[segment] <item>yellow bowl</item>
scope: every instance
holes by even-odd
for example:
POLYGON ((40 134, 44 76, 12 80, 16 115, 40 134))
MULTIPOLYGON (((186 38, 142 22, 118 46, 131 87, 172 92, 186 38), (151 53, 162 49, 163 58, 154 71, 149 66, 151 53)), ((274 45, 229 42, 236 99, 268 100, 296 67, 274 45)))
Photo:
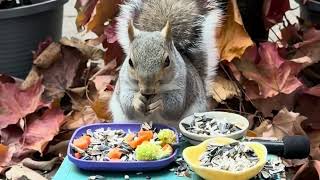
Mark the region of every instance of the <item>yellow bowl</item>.
POLYGON ((256 154, 258 156, 259 160, 257 164, 249 168, 242 171, 233 172, 222 170, 216 168, 212 168, 200 166, 199 158, 206 150, 207 145, 211 143, 219 144, 224 145, 236 142, 236 140, 230 138, 222 137, 216 137, 207 140, 196 146, 191 146, 184 149, 183 153, 183 157, 193 171, 203 178, 209 180, 247 180, 253 177, 259 173, 262 169, 266 162, 267 156, 267 150, 265 146, 259 143, 251 142, 242 142, 247 146, 251 147, 256 154))

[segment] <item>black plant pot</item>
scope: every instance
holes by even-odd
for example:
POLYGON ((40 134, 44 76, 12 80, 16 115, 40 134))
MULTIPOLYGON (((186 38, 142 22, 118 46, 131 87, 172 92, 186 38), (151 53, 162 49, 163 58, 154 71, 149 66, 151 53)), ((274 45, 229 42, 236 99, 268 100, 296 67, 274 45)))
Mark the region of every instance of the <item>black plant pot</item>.
POLYGON ((50 37, 57 42, 61 38, 63 17, 63 5, 69 0, 32 0, 33 4, 7 9, 1 9, 0 12, 0 74, 8 74, 16 77, 23 78, 27 75, 32 65, 32 51, 37 49, 38 43, 44 40, 48 37, 50 37))
POLYGON ((308 0, 306 4, 304 5, 302 5, 301 0, 296 0, 301 6, 301 14, 300 14, 303 19, 307 19, 309 20, 318 27, 320 26, 320 0, 308 0))

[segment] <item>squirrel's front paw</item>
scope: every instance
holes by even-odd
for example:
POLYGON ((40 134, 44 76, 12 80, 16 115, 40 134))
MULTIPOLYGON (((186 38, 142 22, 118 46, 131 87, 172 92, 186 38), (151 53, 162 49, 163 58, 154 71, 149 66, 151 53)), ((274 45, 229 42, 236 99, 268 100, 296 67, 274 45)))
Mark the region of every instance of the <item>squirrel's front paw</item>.
POLYGON ((133 106, 135 110, 136 111, 140 112, 144 114, 146 113, 146 104, 147 100, 144 96, 139 93, 136 93, 134 96, 133 100, 132 104, 133 102, 133 106))
POLYGON ((152 98, 149 105, 148 104, 146 111, 147 109, 147 114, 151 114, 156 112, 160 112, 164 110, 164 107, 163 102, 161 96, 156 96, 152 98))

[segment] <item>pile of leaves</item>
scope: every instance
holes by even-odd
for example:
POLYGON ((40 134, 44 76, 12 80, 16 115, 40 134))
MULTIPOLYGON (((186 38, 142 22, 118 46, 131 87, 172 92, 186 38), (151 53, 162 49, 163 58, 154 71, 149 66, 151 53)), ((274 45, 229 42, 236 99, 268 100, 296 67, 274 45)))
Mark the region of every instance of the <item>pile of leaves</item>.
MULTIPOLYGON (((33 67, 25 81, 2 75, 0 77, 0 159, 0 167, 7 167, 23 160, 25 166, 31 163, 26 158, 33 154, 33 159, 59 153, 59 147, 68 139, 75 128, 86 124, 109 121, 110 117, 107 107, 122 60, 124 54, 117 40, 115 31, 116 17, 123 0, 78 0, 75 7, 78 11, 76 22, 79 31, 93 31, 98 37, 84 42, 74 39, 63 39, 58 43, 47 41, 40 44, 38 49, 34 54, 33 67), (102 45, 105 50, 98 49, 96 45, 102 45)), ((286 164, 289 168, 302 166, 296 175, 297 179, 306 177, 309 171, 317 172, 319 168, 320 152, 320 123, 316 120, 319 116, 320 96, 320 77, 319 70, 320 48, 320 31, 307 21, 299 19, 299 24, 291 24, 285 17, 285 13, 290 10, 289 0, 264 0, 263 10, 265 28, 269 29, 279 22, 285 25, 281 30, 281 37, 276 41, 254 42, 248 34, 243 24, 236 0, 228 0, 227 9, 227 16, 223 22, 217 34, 217 41, 221 61, 217 76, 209 90, 213 101, 213 110, 221 110, 234 112, 244 115, 250 120, 251 136, 276 137, 280 139, 287 135, 306 135, 310 137, 312 151, 308 159, 298 160, 286 160, 286 164)), ((13 166, 8 174, 12 176, 18 167, 13 166)))
MULTIPOLYGON (((265 28, 273 32, 272 27, 281 22, 284 26, 281 30, 281 37, 276 41, 254 42, 246 31, 236 0, 228 0, 226 9, 228 14, 217 33, 217 41, 221 61, 217 76, 210 89, 213 102, 213 109, 236 112, 248 117, 253 136, 276 137, 280 139, 287 135, 308 135, 312 143, 311 147, 312 151, 309 159, 286 161, 288 167, 293 167, 310 164, 313 168, 318 162, 314 163, 314 160, 320 160, 320 123, 317 119, 320 115, 319 107, 320 103, 319 65, 320 55, 320 31, 307 21, 299 19, 300 24, 291 24, 287 19, 284 13, 290 13, 290 5, 289 0, 264 0, 262 11, 265 28)), ((76 6, 78 11, 77 24, 79 30, 93 31, 98 35, 98 39, 107 50, 105 56, 105 62, 107 63, 115 58, 121 63, 121 57, 123 53, 117 42, 115 31, 116 16, 119 10, 119 5, 124 2, 120 0, 109 1, 105 0, 86 1, 78 0, 76 6)))
MULTIPOLYGON (((104 55, 104 51, 96 47, 80 41, 76 39, 63 39, 58 43, 48 40, 40 44, 38 49, 34 54, 33 66, 32 69, 24 81, 0 74, 0 170, 22 161, 25 166, 48 171, 48 166, 42 164, 34 167, 35 162, 29 158, 30 156, 37 160, 44 160, 58 155, 62 152, 61 156, 65 156, 67 142, 75 129, 83 125, 101 122, 108 122, 111 118, 107 108, 108 102, 112 94, 114 84, 117 72, 117 65, 115 59, 105 66, 103 59, 104 55)), ((13 175, 12 170, 16 170, 20 168, 12 168, 7 173, 13 175)), ((49 165, 54 163, 48 161, 49 165)))

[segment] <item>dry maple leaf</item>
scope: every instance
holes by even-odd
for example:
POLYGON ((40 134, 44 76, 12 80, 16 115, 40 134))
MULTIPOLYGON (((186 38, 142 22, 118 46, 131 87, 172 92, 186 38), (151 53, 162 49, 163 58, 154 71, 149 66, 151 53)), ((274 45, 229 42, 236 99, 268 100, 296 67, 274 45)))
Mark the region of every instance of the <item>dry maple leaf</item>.
POLYGON ((315 180, 320 178, 320 161, 314 160, 310 160, 312 161, 309 161, 302 166, 301 166, 292 179, 295 180, 315 180))
POLYGON ((81 52, 75 48, 66 46, 62 46, 61 49, 62 58, 57 61, 48 68, 46 69, 41 69, 40 73, 43 75, 43 83, 45 86, 45 94, 48 99, 58 99, 64 96, 65 91, 69 88, 74 87, 83 86, 84 80, 82 76, 86 67, 87 59, 83 56, 81 52))
POLYGON ((293 110, 296 100, 296 92, 294 92, 290 94, 283 94, 281 93, 273 97, 269 98, 259 99, 251 100, 252 104, 256 107, 258 111, 262 112, 265 117, 271 117, 273 116, 272 111, 275 110, 280 110, 286 107, 289 110, 293 110))
POLYGON ((109 20, 114 18, 117 14, 119 10, 119 6, 122 2, 124 0, 98 0, 90 20, 89 21, 87 25, 87 29, 92 31, 96 33, 99 36, 104 33, 104 26, 105 22, 109 21, 109 20))
POLYGON ((307 94, 315 96, 320 97, 320 83, 319 85, 306 89, 304 92, 307 94))
POLYGON ((306 64, 305 67, 319 62, 320 58, 320 30, 316 30, 315 28, 309 28, 303 35, 303 41, 295 44, 294 47, 297 48, 296 53, 293 58, 298 58, 306 56, 310 58, 311 60, 311 62, 306 64))
POLYGON ((310 151, 311 149, 310 155, 312 158, 312 159, 316 160, 320 160, 320 130, 311 130, 307 131, 308 136, 310 140, 310 151))
POLYGON ((89 21, 93 12, 98 1, 99 0, 77 0, 75 6, 75 7, 77 10, 78 14, 76 18, 76 24, 78 31, 82 31, 84 28, 84 27, 89 21))
POLYGON ((6 127, 11 124, 16 124, 19 120, 23 118, 27 115, 34 112, 42 107, 47 106, 41 99, 42 93, 44 92, 44 88, 39 80, 27 89, 23 90, 19 89, 20 83, 0 83, 0 130, 6 127))
POLYGON ((223 23, 221 28, 217 32, 217 46, 220 53, 220 58, 221 60, 225 60, 232 61, 235 57, 240 58, 246 49, 248 47, 254 44, 253 43, 253 42, 246 31, 244 27, 238 7, 236 0, 229 0, 227 8, 227 13, 228 15, 226 19, 223 23))
POLYGON ((303 122, 303 127, 312 128, 310 129, 320 130, 320 123, 319 121, 320 113, 319 109, 320 105, 320 97, 318 96, 311 95, 307 94, 303 94, 298 97, 297 102, 295 109, 295 111, 300 113, 303 115, 308 117, 308 119, 307 120, 303 122))
POLYGON ((280 110, 278 114, 274 117, 271 124, 269 124, 263 134, 264 137, 276 137, 281 140, 284 136, 291 135, 304 135, 306 134, 302 128, 301 126, 301 122, 308 118, 302 116, 298 113, 290 112, 285 108, 281 110, 280 110))
POLYGON ((274 43, 267 42, 265 43, 261 43, 258 50, 260 58, 252 57, 254 58, 246 57, 241 60, 234 62, 237 67, 247 79, 256 83, 258 87, 253 87, 255 86, 251 81, 250 86, 252 87, 245 87, 248 96, 247 98, 253 99, 262 98, 266 98, 275 96, 280 93, 289 94, 296 90, 299 87, 303 84, 298 80, 296 76, 301 69, 302 65, 305 61, 293 61, 286 60, 279 56, 277 45, 274 43))
POLYGON ((47 144, 52 140, 55 135, 57 135, 64 120, 64 116, 62 110, 58 109, 47 109, 42 116, 35 119, 32 119, 28 120, 26 129, 24 132, 20 141, 23 142, 23 150, 27 149, 30 150, 35 150, 41 153, 41 155, 43 151, 47 144))
POLYGON ((263 6, 263 12, 265 20, 265 26, 268 28, 272 27, 275 24, 282 21, 284 15, 286 11, 287 11, 290 9, 290 5, 289 0, 265 0, 263 6))
POLYGON ((214 99, 219 103, 220 103, 225 100, 231 98, 235 96, 239 96, 240 95, 240 91, 236 84, 232 81, 224 78, 225 77, 220 76, 216 76, 214 82, 212 82, 209 88, 209 92, 211 96, 212 94, 213 99, 214 99))

